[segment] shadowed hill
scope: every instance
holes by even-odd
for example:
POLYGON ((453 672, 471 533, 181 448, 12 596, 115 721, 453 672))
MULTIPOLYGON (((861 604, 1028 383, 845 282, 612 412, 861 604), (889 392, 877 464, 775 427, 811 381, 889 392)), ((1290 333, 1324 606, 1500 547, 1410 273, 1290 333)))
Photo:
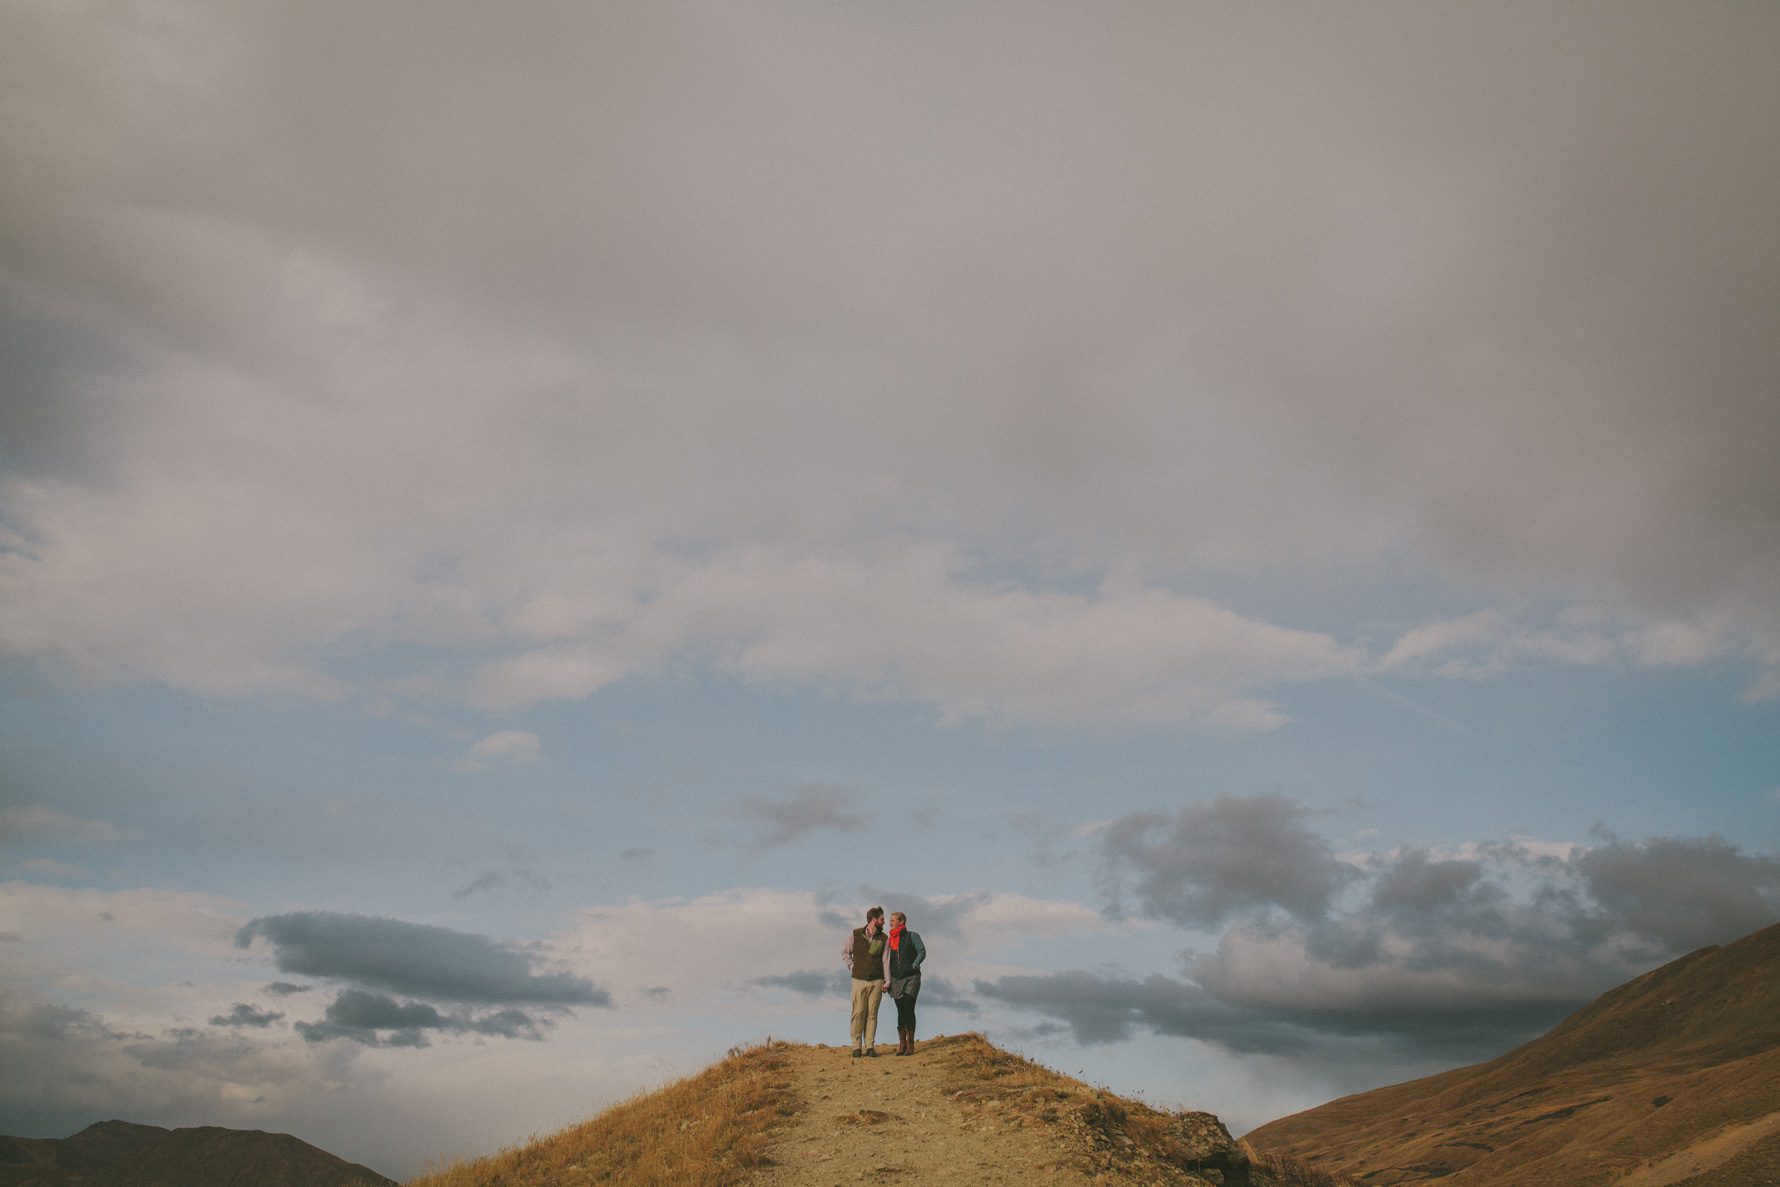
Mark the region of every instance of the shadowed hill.
POLYGON ((1727 1187, 1780 1181, 1780 928, 1778 924, 1730 945, 1699 950, 1611 991, 1543 1036, 1493 1061, 1349 1097, 1270 1123, 1246 1135, 1257 1148, 1311 1158, 1369 1184, 1413 1183, 1439 1178, 1443 1187, 1506 1183, 1579 1187, 1610 1183, 1636 1187, 1727 1187))
POLYGON ((0 1138, 0 1187, 395 1187, 394 1181, 285 1134, 211 1127, 167 1129, 118 1121, 100 1122, 67 1139, 0 1138))
POLYGON ((686 1080, 631 1100, 579 1125, 495 1155, 441 1169, 411 1182, 410 1187, 561 1187, 603 1183, 697 1187, 830 1187, 837 1182, 920 1183, 946 1187, 974 1187, 999 1181, 1175 1187, 1333 1187, 1333 1179, 1289 1162, 1258 1165, 1210 1113, 1162 1112, 1044 1068, 969 1034, 923 1042, 914 1058, 852 1059, 847 1049, 774 1042, 740 1052, 686 1080))
POLYGON ((0 1137, 0 1185, 65 1182, 93 1172, 170 1133, 166 1128, 110 1120, 93 1124, 67 1139, 33 1139, 0 1137))

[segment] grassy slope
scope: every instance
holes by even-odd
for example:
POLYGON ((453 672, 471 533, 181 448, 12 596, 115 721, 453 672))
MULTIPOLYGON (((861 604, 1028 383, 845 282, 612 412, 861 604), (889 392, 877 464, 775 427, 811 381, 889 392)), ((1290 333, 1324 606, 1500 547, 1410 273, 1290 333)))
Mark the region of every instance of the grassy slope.
POLYGON ((555 1187, 621 1182, 639 1187, 730 1187, 763 1162, 775 1126, 803 1106, 782 1075, 782 1045, 769 1042, 764 1046, 732 1051, 728 1058, 695 1075, 616 1106, 583 1123, 497 1154, 440 1168, 411 1181, 410 1187, 555 1187))
POLYGON ((1492 1062, 1346 1098, 1264 1126, 1247 1136, 1258 1147, 1317 1160, 1377 1185, 1441 1178, 1444 1187, 1506 1182, 1573 1187, 1610 1183, 1636 1168, 1708 1140, 1724 1128, 1780 1110, 1780 931, 1777 925, 1728 946, 1698 951, 1610 992, 1542 1037, 1492 1062))

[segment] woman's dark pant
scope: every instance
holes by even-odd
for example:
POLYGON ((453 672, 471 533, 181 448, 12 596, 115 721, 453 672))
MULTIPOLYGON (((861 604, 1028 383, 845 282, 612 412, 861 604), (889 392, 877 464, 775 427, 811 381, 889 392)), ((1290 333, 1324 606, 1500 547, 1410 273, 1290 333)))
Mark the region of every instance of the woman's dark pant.
POLYGON ((910 986, 907 995, 893 998, 897 1009, 897 1022, 899 1030, 914 1031, 916 1024, 916 1013, 915 1006, 920 987, 920 982, 917 978, 910 986))

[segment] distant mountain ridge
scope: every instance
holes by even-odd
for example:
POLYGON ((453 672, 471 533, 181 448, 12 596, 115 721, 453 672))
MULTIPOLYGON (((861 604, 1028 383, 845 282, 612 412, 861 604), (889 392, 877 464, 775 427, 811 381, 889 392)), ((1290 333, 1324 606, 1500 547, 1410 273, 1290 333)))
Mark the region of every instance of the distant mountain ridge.
POLYGON ((1629 1187, 1731 1187, 1780 1181, 1780 924, 1726 946, 1701 949, 1610 991, 1545 1035, 1493 1061, 1348 1097, 1262 1126, 1246 1136, 1256 1148, 1308 1159, 1373 1186, 1441 1180, 1443 1187, 1512 1183, 1520 1187, 1589 1187, 1614 1183, 1629 1187))
POLYGON ((170 1129, 113 1120, 96 1123, 67 1139, 0 1138, 0 1187, 396 1187, 395 1182, 361 1165, 349 1162, 287 1134, 209 1127, 170 1129))

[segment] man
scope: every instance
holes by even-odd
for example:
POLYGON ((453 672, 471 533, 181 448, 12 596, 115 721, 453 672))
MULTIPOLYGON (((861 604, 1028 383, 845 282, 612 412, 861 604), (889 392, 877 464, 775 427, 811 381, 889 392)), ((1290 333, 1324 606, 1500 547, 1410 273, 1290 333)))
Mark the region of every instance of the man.
POLYGON ((851 974, 851 1019, 852 1057, 876 1057, 875 1038, 879 1005, 884 991, 888 988, 887 943, 883 934, 884 912, 881 906, 873 906, 867 913, 865 926, 852 931, 842 949, 843 959, 851 974))

